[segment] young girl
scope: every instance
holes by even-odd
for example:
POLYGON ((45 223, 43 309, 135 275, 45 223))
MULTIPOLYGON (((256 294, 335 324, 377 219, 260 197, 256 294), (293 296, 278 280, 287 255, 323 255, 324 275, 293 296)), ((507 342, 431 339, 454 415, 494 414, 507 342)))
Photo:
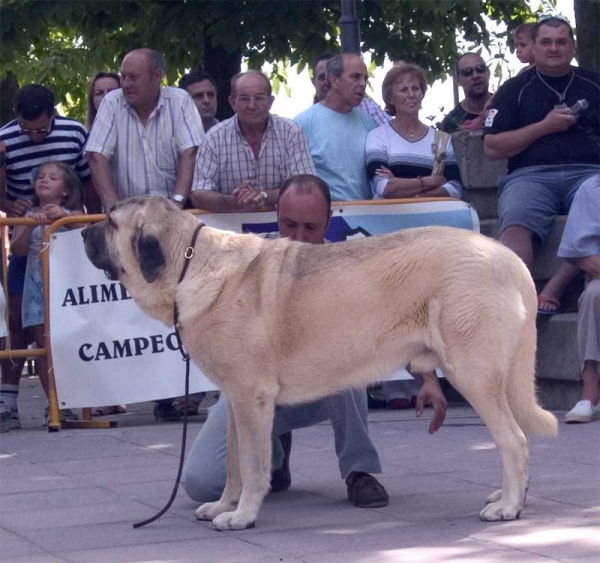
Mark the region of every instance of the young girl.
MULTIPOLYGON (((77 175, 68 164, 58 161, 51 161, 43 164, 34 171, 32 181, 34 189, 33 206, 26 216, 35 219, 39 225, 19 225, 15 227, 10 246, 13 254, 17 256, 27 256, 27 261, 22 304, 22 320, 24 328, 30 327, 37 347, 42 349, 45 345, 44 338, 44 312, 42 270, 40 254, 42 247, 42 225, 49 224, 56 220, 71 214, 78 215, 83 214, 83 190, 77 175)), ((47 396, 48 394, 48 371, 46 357, 37 357, 39 379, 47 396)), ((63 409, 61 413, 61 420, 78 419, 70 409, 63 409)), ((66 227, 70 229, 81 227, 80 223, 66 227)))

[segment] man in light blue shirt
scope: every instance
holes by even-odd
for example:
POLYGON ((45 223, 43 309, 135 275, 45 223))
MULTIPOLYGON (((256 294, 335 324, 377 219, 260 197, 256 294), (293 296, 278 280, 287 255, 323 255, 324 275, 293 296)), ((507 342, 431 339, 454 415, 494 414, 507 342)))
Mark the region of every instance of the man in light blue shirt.
POLYGON ((369 116, 357 109, 364 97, 368 77, 367 68, 361 56, 357 54, 340 54, 333 57, 327 61, 327 77, 329 88, 324 99, 298 115, 295 119, 305 133, 318 176, 328 183, 333 201, 364 200, 372 198, 372 193, 367 179, 365 159, 365 142, 368 132, 374 128, 375 124, 369 116))

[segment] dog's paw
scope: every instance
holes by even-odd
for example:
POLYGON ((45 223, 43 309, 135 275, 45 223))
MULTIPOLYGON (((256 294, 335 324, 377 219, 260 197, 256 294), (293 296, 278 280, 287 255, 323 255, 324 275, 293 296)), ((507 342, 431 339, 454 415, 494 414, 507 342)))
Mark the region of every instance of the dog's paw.
POLYGON ((486 505, 500 501, 500 500, 502 496, 502 489, 498 489, 492 493, 486 498, 485 503, 486 505))
POLYGON ((212 522, 213 527, 218 530, 238 530, 255 527, 255 519, 243 514, 238 510, 231 512, 225 512, 216 517, 212 522))
POLYGON ((201 520, 205 520, 212 521, 216 517, 221 514, 233 508, 233 506, 218 501, 216 502, 210 502, 202 504, 195 512, 196 519, 201 520))
POLYGON ((500 500, 486 505, 480 513, 480 519, 484 521, 501 521, 514 520, 519 518, 522 509, 522 505, 507 505, 500 500))

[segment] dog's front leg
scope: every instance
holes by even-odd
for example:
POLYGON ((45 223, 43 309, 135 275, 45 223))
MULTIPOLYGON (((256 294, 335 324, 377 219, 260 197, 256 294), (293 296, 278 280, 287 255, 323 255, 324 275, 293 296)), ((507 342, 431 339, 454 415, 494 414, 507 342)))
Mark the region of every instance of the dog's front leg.
POLYGON ((195 512, 197 520, 212 520, 217 516, 225 512, 234 510, 238 503, 242 488, 242 484, 240 474, 238 440, 234 414, 229 400, 225 396, 227 407, 227 444, 226 467, 227 476, 226 480, 226 484, 220 499, 216 502, 210 502, 202 504, 195 512))
POLYGON ((231 404, 236 426, 239 454, 239 466, 241 473, 242 491, 238 505, 234 512, 225 512, 213 519, 213 526, 220 530, 249 528, 254 527, 257 516, 265 496, 269 490, 272 454, 272 445, 271 436, 275 405, 275 392, 252 391, 232 400, 231 404))

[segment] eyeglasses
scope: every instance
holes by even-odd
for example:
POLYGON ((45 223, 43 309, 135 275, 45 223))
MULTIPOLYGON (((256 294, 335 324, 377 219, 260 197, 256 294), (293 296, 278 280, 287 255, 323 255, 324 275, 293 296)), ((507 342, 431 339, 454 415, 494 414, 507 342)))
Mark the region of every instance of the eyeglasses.
POLYGON ((269 100, 269 96, 262 94, 253 96, 241 95, 237 97, 237 102, 242 105, 249 105, 253 100, 257 104, 265 104, 269 100))
POLYGON ((570 25, 569 19, 564 16, 559 14, 557 15, 543 15, 539 16, 538 20, 538 24, 539 23, 550 20, 558 20, 562 22, 564 22, 570 25))
POLYGON ((488 68, 484 63, 473 66, 469 66, 462 69, 458 70, 458 74, 464 77, 468 77, 472 76, 474 72, 481 74, 485 74, 488 70, 488 68))
POLYGON ((31 129, 24 128, 21 124, 20 120, 18 121, 20 133, 28 135, 35 134, 44 134, 48 135, 52 131, 53 119, 51 119, 47 125, 43 128, 31 129))

